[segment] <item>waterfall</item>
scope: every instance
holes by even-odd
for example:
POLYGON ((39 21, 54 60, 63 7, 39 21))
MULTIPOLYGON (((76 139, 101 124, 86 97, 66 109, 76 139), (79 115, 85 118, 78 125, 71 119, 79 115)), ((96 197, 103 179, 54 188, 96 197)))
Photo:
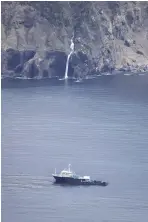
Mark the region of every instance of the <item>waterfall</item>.
POLYGON ((68 73, 69 61, 70 57, 74 51, 74 45, 73 38, 72 36, 70 48, 71 50, 67 58, 66 64, 65 75, 65 79, 69 78, 68 77, 68 73))

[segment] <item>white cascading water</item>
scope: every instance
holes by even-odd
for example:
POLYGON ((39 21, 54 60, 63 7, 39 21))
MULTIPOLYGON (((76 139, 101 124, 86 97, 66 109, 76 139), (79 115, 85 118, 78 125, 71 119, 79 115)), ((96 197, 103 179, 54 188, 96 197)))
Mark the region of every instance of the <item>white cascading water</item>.
POLYGON ((65 75, 65 79, 69 78, 68 77, 68 73, 69 61, 70 57, 74 51, 74 44, 73 39, 72 37, 71 42, 70 48, 71 50, 67 58, 66 64, 65 75))

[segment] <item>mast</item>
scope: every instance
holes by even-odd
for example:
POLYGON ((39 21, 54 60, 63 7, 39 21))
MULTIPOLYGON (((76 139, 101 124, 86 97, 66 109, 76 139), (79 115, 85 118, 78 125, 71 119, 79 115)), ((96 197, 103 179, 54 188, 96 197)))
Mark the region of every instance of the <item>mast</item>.
POLYGON ((70 168, 71 164, 69 164, 68 167, 68 171, 71 172, 70 168))

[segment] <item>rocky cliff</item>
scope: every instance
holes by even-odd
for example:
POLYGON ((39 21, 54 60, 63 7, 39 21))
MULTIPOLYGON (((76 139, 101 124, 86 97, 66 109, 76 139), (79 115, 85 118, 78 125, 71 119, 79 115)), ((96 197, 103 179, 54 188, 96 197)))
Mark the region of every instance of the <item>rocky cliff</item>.
POLYGON ((2 2, 1 10, 2 26, 1 32, 2 34, 2 47, 1 51, 2 59, 2 76, 21 76, 33 78, 38 78, 58 76, 63 77, 65 70, 67 56, 70 52, 70 41, 73 36, 74 48, 74 52, 70 58, 69 69, 68 76, 83 77, 101 72, 117 70, 144 71, 148 71, 148 2, 89 2, 46 2, 2 2))

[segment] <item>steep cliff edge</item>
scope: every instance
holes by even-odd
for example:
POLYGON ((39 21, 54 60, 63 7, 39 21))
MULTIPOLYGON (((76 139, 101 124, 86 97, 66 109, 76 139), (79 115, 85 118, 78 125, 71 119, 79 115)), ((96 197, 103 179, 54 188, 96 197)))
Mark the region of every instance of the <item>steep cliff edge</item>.
POLYGON ((1 2, 2 6, 1 10, 2 26, 1 30, 2 36, 2 47, 1 51, 2 59, 2 76, 22 76, 32 78, 38 78, 58 76, 63 77, 65 70, 67 56, 70 51, 70 41, 73 35, 74 46, 74 52, 70 58, 69 71, 68 75, 82 78, 87 75, 91 75, 106 71, 111 71, 115 69, 135 71, 148 71, 148 2, 135 2, 130 2, 1 2))

